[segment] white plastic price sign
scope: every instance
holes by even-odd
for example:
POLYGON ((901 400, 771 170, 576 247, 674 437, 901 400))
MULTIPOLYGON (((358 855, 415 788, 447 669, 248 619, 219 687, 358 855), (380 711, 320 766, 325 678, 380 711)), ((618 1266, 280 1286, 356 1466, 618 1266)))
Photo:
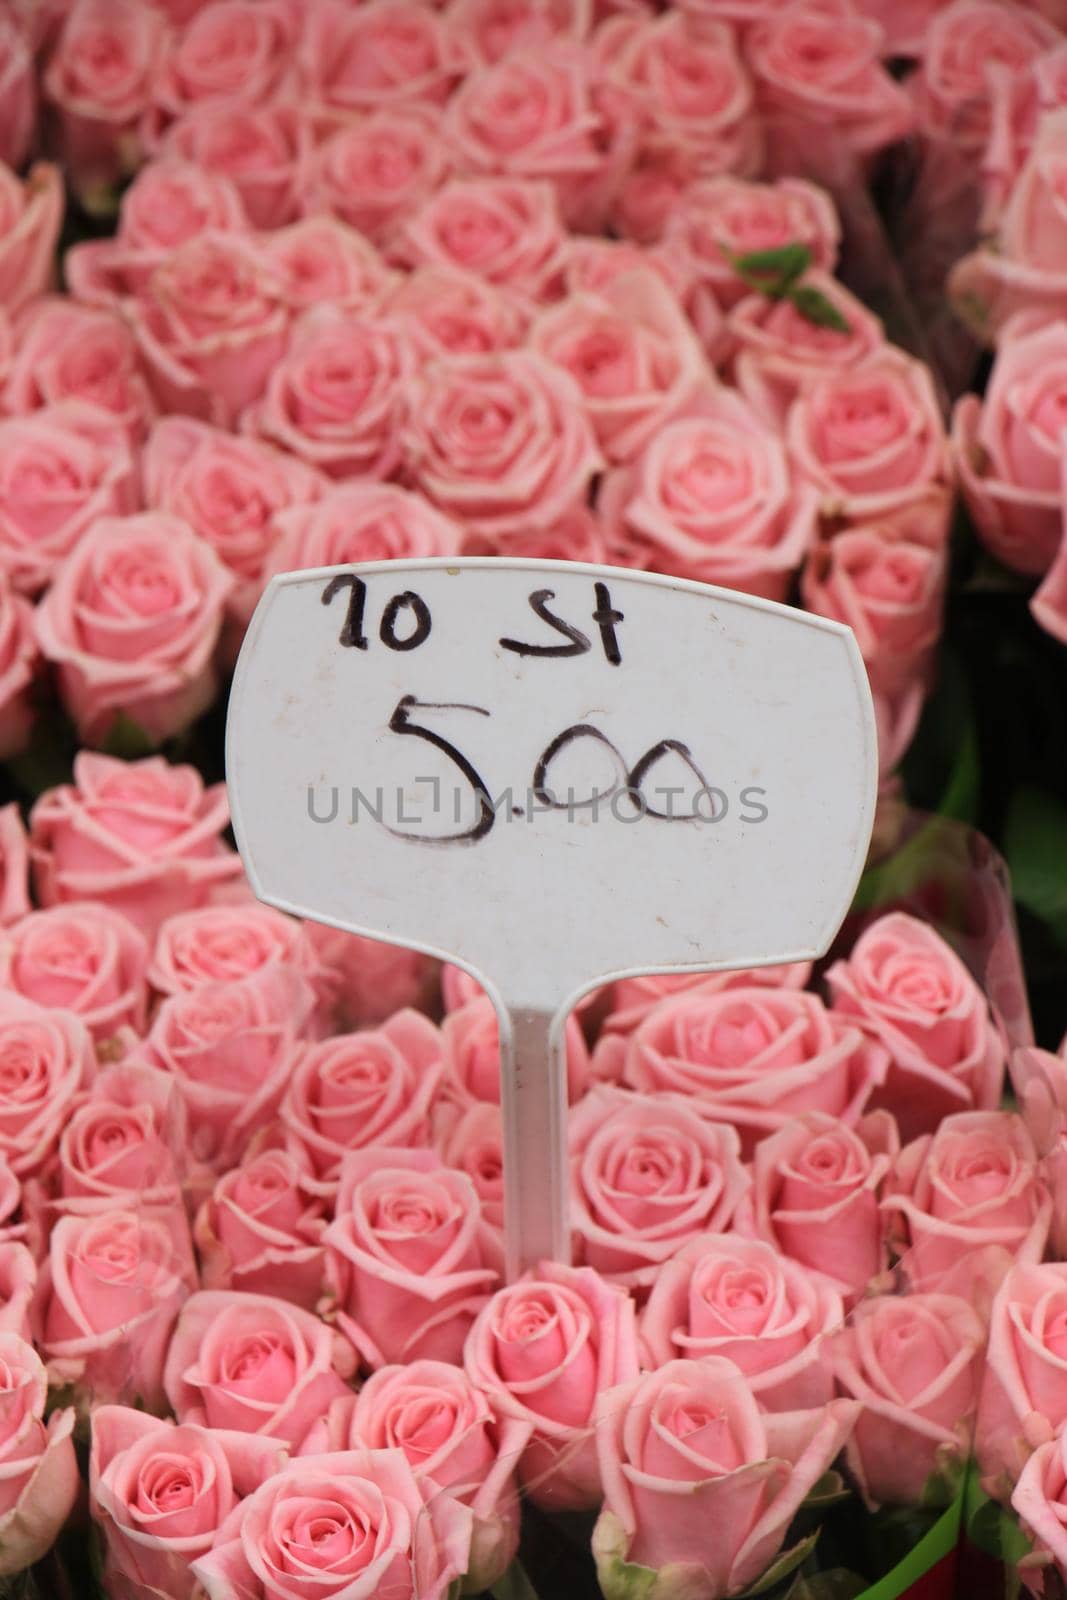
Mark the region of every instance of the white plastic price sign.
POLYGON ((641 972, 736 968, 813 958, 826 951, 848 907, 866 856, 876 797, 876 736, 866 672, 850 629, 802 612, 708 586, 631 571, 557 562, 484 558, 380 563, 279 575, 265 591, 246 634, 230 699, 226 763, 235 835, 256 895, 279 908, 344 929, 397 942, 461 964, 486 986, 500 1015, 508 1270, 567 1253, 563 1023, 576 998, 598 981, 641 972))

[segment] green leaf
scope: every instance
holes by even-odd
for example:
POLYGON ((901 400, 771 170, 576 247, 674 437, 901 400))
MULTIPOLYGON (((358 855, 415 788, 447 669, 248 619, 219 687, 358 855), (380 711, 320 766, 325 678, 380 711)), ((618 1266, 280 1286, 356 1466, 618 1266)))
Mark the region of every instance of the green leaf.
POLYGON ((785 295, 805 319, 814 325, 842 333, 851 332, 851 324, 823 292, 812 285, 794 284, 785 295))
POLYGON ((501 1578, 490 1588, 489 1593, 496 1600, 539 1600, 536 1590, 518 1559, 516 1557, 501 1578))
POLYGON ((851 1498, 852 1492, 839 1472, 831 1469, 816 1482, 802 1504, 802 1508, 806 1511, 817 1508, 821 1509, 851 1498))
POLYGON ((782 1582, 799 1567, 814 1550, 819 1536, 819 1529, 779 1556, 760 1579, 743 1591, 738 1600, 755 1600, 755 1597, 766 1594, 782 1582))
POLYGON ((1010 869, 1015 900, 1048 926, 1057 943, 1067 945, 1067 805, 1056 796, 1039 789, 1025 787, 1016 791, 1011 800, 1005 828, 1005 854, 1010 869))
POLYGON ((141 725, 121 710, 116 716, 101 747, 104 754, 127 760, 135 760, 155 753, 158 747, 141 725))
POLYGON ((811 265, 811 253, 807 246, 797 241, 771 249, 753 251, 730 257, 732 264, 742 277, 747 279, 755 277, 771 277, 786 286, 802 275, 811 265))

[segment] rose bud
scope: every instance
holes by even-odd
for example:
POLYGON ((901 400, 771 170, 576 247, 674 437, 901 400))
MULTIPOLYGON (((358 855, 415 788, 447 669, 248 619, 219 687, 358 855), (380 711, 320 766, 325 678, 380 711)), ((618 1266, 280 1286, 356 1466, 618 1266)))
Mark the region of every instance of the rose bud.
POLYGON ((402 1010, 377 1030, 335 1035, 299 1051, 280 1113, 286 1147, 306 1165, 310 1190, 332 1199, 336 1195, 343 1161, 350 1152, 368 1145, 407 1148, 429 1144, 430 1111, 442 1074, 440 1033, 425 1017, 412 1010, 402 1010))
POLYGON ((48 1396, 48 1377, 45 1366, 30 1343, 15 1334, 0 1331, 0 1577, 7 1578, 31 1566, 46 1555, 74 1509, 79 1493, 78 1467, 72 1436, 76 1413, 71 1409, 53 1410, 46 1425, 43 1420, 48 1396))
POLYGON ((199 1291, 187 1300, 170 1341, 163 1380, 167 1398, 179 1421, 273 1437, 296 1446, 333 1400, 345 1394, 354 1364, 348 1349, 322 1320, 286 1301, 262 1295, 224 1291, 199 1291))
POLYGON ((326 1418, 315 1425, 300 1448, 301 1456, 363 1448, 403 1450, 418 1481, 431 1480, 438 1488, 471 1507, 474 1517, 471 1563, 466 1589, 473 1593, 492 1586, 506 1570, 517 1549, 520 1503, 513 1475, 518 1456, 528 1439, 530 1427, 513 1418, 497 1418, 488 1402, 459 1368, 443 1362, 417 1361, 408 1365, 382 1368, 365 1382, 357 1395, 349 1395, 332 1403, 326 1418))
POLYGON ((249 1434, 178 1425, 126 1407, 106 1405, 96 1408, 91 1417, 90 1500, 92 1514, 105 1539, 104 1576, 110 1591, 143 1600, 165 1593, 172 1600, 193 1600, 196 1584, 190 1562, 211 1550, 219 1530, 242 1500, 280 1469, 287 1456, 284 1445, 249 1434))
POLYGON ((17 416, 70 400, 96 405, 110 414, 133 441, 141 438, 147 429, 152 409, 147 387, 138 370, 136 346, 118 311, 84 305, 66 297, 47 296, 29 305, 18 319, 15 353, 3 392, 4 408, 17 416))
POLYGON ((904 1148, 896 1160, 882 1204, 891 1224, 891 1239, 902 1256, 911 1285, 921 1291, 940 1287, 951 1293, 972 1287, 969 1275, 980 1269, 985 1258, 991 1274, 1001 1278, 1013 1260, 1022 1263, 1039 1261, 1044 1253, 1053 1206, 1033 1143, 1020 1116, 1004 1111, 960 1113, 944 1118, 935 1133, 922 1136, 904 1148))
POLYGON ((646 1291, 657 1282, 662 1264, 695 1234, 726 1230, 750 1182, 740 1159, 740 1141, 734 1128, 704 1120, 682 1096, 631 1093, 611 1086, 593 1087, 570 1113, 568 1124, 571 1177, 571 1219, 579 1262, 632 1289, 646 1291))
POLYGON ((931 1293, 867 1298, 858 1305, 847 1326, 828 1342, 826 1358, 840 1390, 863 1405, 845 1452, 847 1461, 869 1504, 921 1505, 939 1478, 954 1485, 969 1451, 985 1335, 982 1322, 967 1302, 952 1295, 931 1293))
POLYGON ((550 1510, 588 1510, 600 1503, 602 1489, 591 1425, 599 1392, 637 1376, 638 1364, 633 1302, 627 1292, 601 1278, 594 1270, 545 1262, 517 1282, 497 1291, 482 1310, 468 1336, 463 1360, 470 1381, 487 1397, 496 1414, 530 1426, 533 1433, 517 1464, 520 1483, 533 1503, 550 1510))
POLYGON ((370 1146, 344 1157, 334 1219, 326 1233, 327 1273, 338 1326, 370 1367, 422 1358, 458 1361, 470 1325, 498 1283, 502 1263, 499 1237, 483 1220, 474 1186, 464 1174, 444 1167, 432 1151, 370 1146))
POLYGON ((106 1041, 126 1026, 143 1033, 146 1024, 148 948, 145 939, 129 919, 109 906, 88 901, 36 911, 10 926, 0 941, 0 985, 43 1006, 68 1010, 79 1016, 97 1042, 106 1041))
POLYGON ((131 762, 83 751, 74 758, 74 783, 44 791, 31 812, 31 853, 38 899, 45 906, 91 898, 122 911, 151 938, 164 918, 204 903, 213 891, 241 874, 241 858, 220 839, 229 819, 224 785, 205 786, 194 766, 172 766, 160 757, 131 762))
POLYGON ((1016 1480, 1031 1450, 1059 1431, 1067 1420, 1067 1395, 1063 1383, 1063 1365, 1067 1348, 1067 1265, 1058 1262, 1039 1264, 1020 1262, 1007 1273, 994 1298, 990 1315, 986 1363, 977 1423, 976 1452, 984 1479, 998 1494, 1016 1480))
POLYGON ((210 547, 179 519, 158 512, 127 518, 99 518, 85 534, 37 608, 37 630, 44 656, 57 666, 61 695, 86 743, 103 742, 119 715, 131 718, 156 743, 183 730, 211 704, 218 686, 213 661, 226 603, 235 581, 210 547))
POLYGON ((192 1571, 210 1600, 297 1600, 310 1595, 323 1600, 447 1600, 452 1584, 469 1570, 473 1515, 468 1507, 429 1483, 420 1487, 401 1451, 360 1449, 292 1460, 241 1503, 220 1533, 211 1553, 194 1561, 192 1571))
POLYGON ((642 1344, 658 1367, 675 1358, 724 1357, 742 1371, 762 1408, 785 1412, 827 1403, 833 1391, 822 1347, 823 1338, 842 1323, 843 1311, 841 1296, 765 1243, 736 1236, 707 1234, 694 1237, 661 1267, 639 1324, 642 1344))
POLYGON ((322 1235, 326 1225, 324 1202, 308 1192, 309 1167, 296 1156, 280 1149, 264 1149, 222 1175, 197 1214, 194 1235, 200 1258, 203 1284, 206 1289, 235 1290, 286 1299, 309 1310, 315 1307, 322 1293, 324 1270, 322 1235))
POLYGON ((97 1068, 91 1038, 83 1023, 69 1011, 49 1009, 13 993, 0 991, 0 1150, 19 1179, 38 1175, 54 1154, 77 1095, 90 1086, 97 1068))
POLYGON ((659 1370, 603 1392, 597 1405, 596 1437, 605 1501, 592 1540, 604 1600, 621 1600, 633 1593, 634 1569, 650 1568, 646 1582, 668 1596, 685 1594, 711 1600, 740 1593, 756 1582, 772 1563, 802 1502, 836 1459, 860 1409, 855 1402, 835 1399, 817 1410, 778 1415, 761 1413, 744 1377, 729 1360, 670 1361, 659 1370))
POLYGON ((740 1207, 734 1229, 762 1239, 849 1298, 860 1294, 887 1264, 880 1196, 894 1159, 899 1151, 899 1138, 893 1119, 885 1112, 870 1113, 853 1128, 824 1113, 812 1112, 794 1119, 758 1143, 752 1160, 752 1185, 740 1207))
POLYGON ((52 1227, 35 1310, 38 1343, 57 1384, 71 1383, 89 1403, 124 1400, 154 1411, 162 1408, 164 1358, 179 1308, 189 1292, 190 1263, 187 1252, 180 1253, 166 1224, 118 1209, 86 1216, 63 1216, 52 1227))

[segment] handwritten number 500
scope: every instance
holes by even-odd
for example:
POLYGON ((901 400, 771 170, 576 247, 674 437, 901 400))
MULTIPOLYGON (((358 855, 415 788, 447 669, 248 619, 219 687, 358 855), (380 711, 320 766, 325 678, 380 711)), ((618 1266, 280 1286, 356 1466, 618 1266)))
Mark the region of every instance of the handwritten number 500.
MULTIPOLYGON (((532 793, 543 807, 571 812, 604 803, 621 791, 629 797, 641 815, 656 819, 679 821, 692 820, 696 814, 657 810, 648 804, 642 792, 643 781, 659 759, 672 752, 693 772, 701 790, 707 792, 707 782, 684 742, 671 739, 662 740, 645 752, 630 768, 612 741, 592 724, 574 724, 553 738, 539 757, 533 772, 532 793), (585 738, 605 747, 614 756, 622 781, 579 801, 570 793, 565 801, 557 798, 547 783, 552 764, 563 750, 585 738)), ((438 733, 412 720, 412 712, 463 711, 489 717, 488 709, 464 703, 421 703, 414 695, 405 695, 398 702, 387 725, 393 733, 425 740, 451 760, 469 786, 478 805, 478 819, 469 829, 448 836, 420 836, 404 830, 390 829, 400 837, 424 842, 476 842, 490 832, 496 820, 496 809, 489 787, 467 757, 451 742, 438 733)))

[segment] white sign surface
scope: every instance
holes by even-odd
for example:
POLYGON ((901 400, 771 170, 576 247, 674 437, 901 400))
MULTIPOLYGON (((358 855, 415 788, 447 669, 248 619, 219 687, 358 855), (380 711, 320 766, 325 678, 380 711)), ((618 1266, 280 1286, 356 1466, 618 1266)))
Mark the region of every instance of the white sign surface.
MULTIPOLYGON (((255 892, 281 909, 455 959, 479 977, 518 1032, 518 1046, 503 1027, 505 1121, 515 1123, 523 1095, 523 1139, 539 1221, 519 1213, 521 1174, 510 1173, 512 1263, 562 1251, 560 1075, 538 1066, 549 1021, 561 1021, 578 994, 599 979, 638 971, 731 968, 815 957, 827 949, 851 900, 867 851, 876 794, 876 738, 866 673, 850 630, 828 621, 740 594, 633 571, 533 560, 459 559, 371 564, 286 574, 272 580, 252 619, 236 670, 227 730, 227 768, 235 833, 255 892)), ((514 1125, 505 1133, 513 1167, 521 1162, 514 1125)))

